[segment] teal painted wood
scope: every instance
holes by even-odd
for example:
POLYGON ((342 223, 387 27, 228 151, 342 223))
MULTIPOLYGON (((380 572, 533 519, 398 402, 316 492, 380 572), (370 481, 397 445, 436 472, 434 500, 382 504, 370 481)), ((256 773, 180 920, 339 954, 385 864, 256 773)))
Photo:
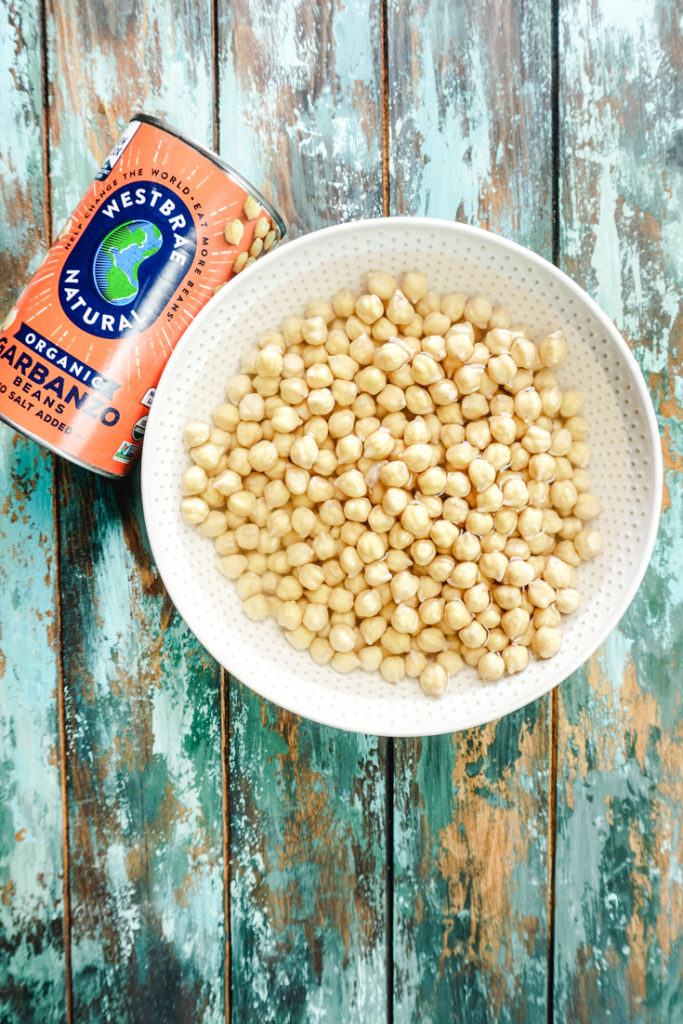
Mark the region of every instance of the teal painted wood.
MULTIPOLYGON (((386 1014, 386 984, 384 782, 385 744, 373 738, 338 733, 279 710, 233 681, 230 686, 230 924, 232 1020, 242 1022, 384 1021, 386 1014)), ((364 0, 316 7, 281 1, 266 6, 254 1, 221 6, 219 43, 221 152, 277 203, 293 235, 357 216, 376 216, 382 213, 381 175, 379 7, 364 0)))
POLYGON ((379 1022, 386 1019, 384 876, 386 841, 384 833, 384 741, 368 737, 358 738, 313 724, 259 699, 234 680, 230 689, 231 1005, 232 1021, 280 1024, 354 1020, 379 1022))
POLYGON ((665 462, 663 514, 653 560, 633 605, 595 657, 561 689, 558 756, 557 893, 555 932, 555 1018, 558 1022, 625 1021, 653 1024, 683 1020, 683 843, 679 821, 683 790, 683 714, 680 685, 683 674, 683 453, 680 298, 683 237, 680 108, 675 79, 680 68, 681 42, 676 6, 664 2, 599 0, 591 5, 565 0, 560 5, 562 168, 562 265, 591 292, 624 333, 643 370, 657 408, 665 462))
MULTIPOLYGON (((66 691, 74 1021, 193 1021, 214 1024, 224 1019, 224 922, 222 845, 220 695, 218 670, 175 613, 152 564, 142 522, 138 473, 118 486, 62 462, 59 471, 64 674, 66 691)), ((48 20, 48 57, 52 94, 50 117, 53 213, 56 224, 70 212, 129 116, 139 108, 163 116, 205 142, 212 142, 211 5, 93 5, 69 3, 51 7, 48 20)))
MULTIPOLYGON (((62 837, 59 765, 57 632, 55 614, 55 534, 52 510, 53 497, 52 458, 3 423, 0 427, 0 663, 0 1022, 53 1024, 66 1019, 62 837)), ((41 258, 46 236, 42 155, 42 93, 38 4, 25 2, 3 6, 0 40, 0 89, 3 99, 0 122, 3 143, 0 153, 0 323, 41 258)))
MULTIPOLYGON (((394 893, 395 1021, 440 1024, 446 1020, 545 1023, 547 1011, 548 885, 549 700, 543 699, 495 724, 454 735, 396 742, 394 893)), ((388 3, 391 212, 456 218, 495 230, 551 258, 551 204, 550 3, 523 5, 461 2, 454 4, 388 3)))

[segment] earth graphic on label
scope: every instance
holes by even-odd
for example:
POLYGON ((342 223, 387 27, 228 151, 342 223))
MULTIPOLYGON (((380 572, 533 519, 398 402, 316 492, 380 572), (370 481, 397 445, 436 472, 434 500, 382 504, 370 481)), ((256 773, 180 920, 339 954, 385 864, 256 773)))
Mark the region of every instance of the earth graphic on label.
POLYGON ((93 272, 96 287, 101 297, 111 304, 121 306, 131 304, 139 293, 139 270, 144 261, 157 253, 162 245, 162 236, 158 226, 146 220, 135 220, 117 226, 104 237, 96 252, 93 263, 93 272))

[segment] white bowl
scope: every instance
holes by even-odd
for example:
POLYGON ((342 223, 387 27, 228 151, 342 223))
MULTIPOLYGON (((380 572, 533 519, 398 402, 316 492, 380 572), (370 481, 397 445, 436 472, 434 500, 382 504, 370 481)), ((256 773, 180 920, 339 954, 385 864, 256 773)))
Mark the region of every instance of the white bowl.
POLYGON ((142 490, 145 520, 158 568, 171 597, 189 627, 217 661, 257 693, 294 712, 342 729, 382 735, 424 735, 450 732, 496 719, 547 693, 583 663, 617 623, 631 601, 648 564, 656 534, 661 496, 661 456, 655 416, 641 373, 624 340, 598 306, 570 279, 536 254, 489 232, 457 223, 419 218, 390 218, 351 223, 320 230, 289 243, 243 272, 209 302, 182 338, 163 373, 149 418, 142 460, 142 490), (547 661, 532 660, 524 672, 486 684, 468 667, 451 680, 450 690, 440 700, 425 696, 414 679, 392 686, 378 674, 359 670, 346 676, 314 663, 309 654, 292 649, 273 620, 255 624, 244 615, 234 584, 219 573, 213 542, 182 523, 179 513, 181 475, 189 462, 181 440, 186 420, 205 417, 224 399, 224 382, 239 369, 240 357, 266 329, 277 327, 285 315, 301 314, 309 298, 329 298, 342 287, 361 289, 366 271, 381 268, 396 275, 414 267, 426 271, 433 290, 485 294, 528 326, 534 339, 561 328, 569 342, 569 356, 559 373, 561 386, 582 389, 591 432, 593 490, 605 506, 598 522, 605 543, 602 554, 579 568, 582 608, 562 620, 563 644, 558 655, 547 661))

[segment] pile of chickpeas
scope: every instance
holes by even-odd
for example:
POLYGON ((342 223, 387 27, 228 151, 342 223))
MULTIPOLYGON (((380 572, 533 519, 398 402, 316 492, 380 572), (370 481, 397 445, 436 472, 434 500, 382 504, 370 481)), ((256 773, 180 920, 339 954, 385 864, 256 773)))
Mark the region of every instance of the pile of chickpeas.
POLYGON ((586 524, 600 513, 600 501, 590 493, 588 429, 581 392, 561 389, 554 371, 566 357, 567 343, 559 331, 534 343, 504 308, 493 308, 488 298, 430 292, 424 272, 410 271, 398 283, 388 272, 370 272, 364 295, 342 290, 330 301, 310 301, 303 316, 289 316, 278 331, 268 331, 242 361, 241 372, 226 384, 227 402, 212 410, 212 423, 194 420, 185 426, 185 441, 192 463, 183 476, 182 518, 214 541, 221 572, 235 581, 246 615, 257 622, 273 615, 293 647, 342 672, 377 669, 388 682, 415 677, 427 694, 441 695, 463 663, 476 667, 482 680, 493 681, 526 668, 531 652, 543 659, 554 656, 561 646, 560 620, 578 608, 577 566, 601 550, 600 534, 586 524))

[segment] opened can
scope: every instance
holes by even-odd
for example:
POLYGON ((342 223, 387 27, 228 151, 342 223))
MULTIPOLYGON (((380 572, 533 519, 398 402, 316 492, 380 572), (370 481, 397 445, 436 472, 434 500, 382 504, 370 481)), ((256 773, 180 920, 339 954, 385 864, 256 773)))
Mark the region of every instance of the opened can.
POLYGON ((138 114, 133 118, 5 322, 0 333, 0 418, 47 448, 95 472, 114 478, 124 476, 138 456, 157 381, 180 336, 217 289, 277 243, 286 230, 279 214, 253 187, 218 157, 155 118, 138 114))

